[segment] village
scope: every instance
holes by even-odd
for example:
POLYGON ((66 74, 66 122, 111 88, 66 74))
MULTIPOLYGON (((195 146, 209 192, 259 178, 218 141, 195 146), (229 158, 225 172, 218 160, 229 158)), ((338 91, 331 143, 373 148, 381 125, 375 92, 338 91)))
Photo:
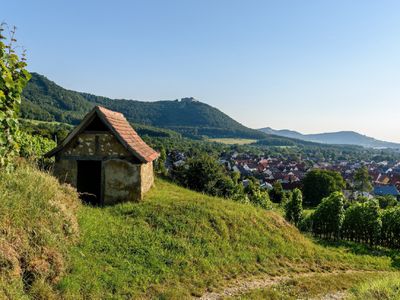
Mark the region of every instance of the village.
MULTIPOLYGON (((332 159, 328 162, 324 159, 318 159, 318 157, 307 157, 307 159, 294 159, 270 156, 266 157, 249 153, 240 153, 235 151, 221 154, 219 161, 221 165, 224 165, 227 171, 240 173, 243 185, 246 186, 252 177, 256 178, 260 183, 260 188, 272 191, 274 182, 280 182, 284 190, 289 191, 302 187, 302 181, 309 171, 315 169, 329 170, 339 172, 346 182, 346 196, 349 198, 355 198, 360 195, 370 198, 374 196, 392 196, 400 200, 400 161, 349 161, 341 159, 332 159), (367 167, 373 189, 368 192, 364 192, 360 193, 354 190, 354 175, 356 171, 363 167, 367 167)), ((176 151, 168 155, 167 169, 184 165, 186 157, 184 153, 176 151)))

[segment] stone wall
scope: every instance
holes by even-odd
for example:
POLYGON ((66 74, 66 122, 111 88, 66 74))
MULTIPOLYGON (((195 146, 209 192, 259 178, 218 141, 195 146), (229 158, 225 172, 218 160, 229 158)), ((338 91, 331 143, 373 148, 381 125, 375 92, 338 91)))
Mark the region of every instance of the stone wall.
POLYGON ((113 134, 106 132, 104 133, 81 133, 63 150, 62 155, 65 156, 98 156, 102 157, 109 156, 132 156, 119 141, 115 138, 113 134))
POLYGON ((61 183, 67 183, 75 187, 77 186, 77 161, 75 160, 68 160, 56 157, 56 163, 55 163, 53 172, 56 177, 58 178, 61 183))
POLYGON ((81 133, 66 147, 56 155, 56 161, 54 169, 54 175, 62 182, 68 183, 76 187, 77 185, 77 160, 92 159, 98 159, 102 161, 102 191, 104 204, 111 204, 126 201, 138 201, 142 199, 144 194, 151 188, 154 182, 153 166, 152 162, 143 164, 138 161, 110 132, 103 133, 81 133))
POLYGON ((125 160, 117 159, 111 159, 103 162, 104 186, 104 204, 111 204, 126 201, 137 201, 141 199, 140 178, 140 164, 133 164, 125 160))
POLYGON ((141 167, 141 173, 140 171, 141 179, 141 199, 145 193, 150 190, 154 183, 154 179, 153 162, 148 162, 150 163, 142 164, 141 167))

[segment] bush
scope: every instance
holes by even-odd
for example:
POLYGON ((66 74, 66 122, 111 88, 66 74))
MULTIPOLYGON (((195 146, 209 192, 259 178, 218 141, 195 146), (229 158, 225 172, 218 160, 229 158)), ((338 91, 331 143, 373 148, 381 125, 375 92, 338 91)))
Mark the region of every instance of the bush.
POLYGON ((172 168, 171 177, 184 186, 196 191, 203 192, 214 196, 218 196, 236 199, 244 197, 243 190, 226 172, 223 166, 220 165, 216 159, 211 156, 203 153, 190 158, 181 166, 172 168))
POLYGON ((394 196, 388 195, 386 196, 377 196, 376 199, 378 200, 380 208, 384 209, 397 206, 399 202, 398 201, 394 196))
POLYGON ((400 207, 396 207, 390 209, 384 210, 381 217, 382 228, 381 229, 381 243, 385 246, 400 248, 400 207))
POLYGON ((369 200, 363 203, 357 202, 351 205, 345 212, 345 217, 343 222, 342 231, 342 238, 348 239, 352 241, 363 242, 368 243, 372 245, 378 243, 382 224, 380 219, 378 202, 375 200, 369 200))
POLYGON ((273 188, 270 193, 271 199, 273 202, 278 203, 282 203, 282 201, 284 193, 282 185, 280 181, 275 181, 273 184, 273 188))
POLYGON ((302 218, 302 211, 303 213, 302 204, 302 194, 300 190, 299 189, 295 189, 286 203, 284 207, 285 209, 285 218, 290 222, 297 226, 299 226, 298 225, 302 218))
POLYGON ((46 159, 42 156, 57 146, 56 143, 49 139, 39 136, 33 136, 21 131, 17 134, 16 139, 20 147, 19 151, 21 157, 31 160, 35 162, 41 166, 47 166, 52 163, 52 159, 46 159))
POLYGON ((344 217, 344 195, 340 192, 334 192, 328 197, 323 199, 313 214, 312 221, 312 229, 313 233, 320 237, 327 238, 333 238, 338 239, 340 235, 340 231, 341 229, 344 217))
POLYGON ((0 26, 0 109, 0 167, 5 167, 9 171, 13 168, 12 164, 14 160, 14 157, 18 155, 18 144, 15 139, 19 129, 18 122, 18 115, 21 102, 21 94, 23 89, 31 77, 28 71, 25 69, 26 65, 24 53, 21 60, 15 51, 15 28, 11 31, 9 41, 3 34, 3 23, 0 26))
POLYGON ((254 180, 249 180, 249 183, 244 190, 244 192, 248 198, 250 203, 255 204, 253 205, 259 206, 265 209, 270 209, 272 207, 268 192, 266 191, 261 190, 259 182, 257 180, 253 179, 254 180))

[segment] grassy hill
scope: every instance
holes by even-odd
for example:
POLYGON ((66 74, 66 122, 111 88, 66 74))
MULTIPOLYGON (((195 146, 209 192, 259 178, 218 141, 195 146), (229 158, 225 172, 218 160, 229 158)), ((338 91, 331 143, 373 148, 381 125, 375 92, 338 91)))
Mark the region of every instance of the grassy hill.
POLYGON ((24 163, 13 174, 0 173, 0 299, 53 299, 57 293, 57 285, 68 270, 68 253, 70 246, 78 240, 79 232, 76 213, 80 203, 75 189, 60 185, 56 179, 24 163))
POLYGON ((3 234, 0 241, 0 293, 14 299, 35 298, 49 299, 62 297, 66 299, 113 299, 142 297, 167 299, 184 298, 194 295, 201 295, 208 289, 217 289, 233 278, 247 278, 257 275, 278 275, 308 272, 329 272, 337 270, 393 270, 393 259, 383 254, 376 256, 350 254, 346 248, 339 249, 320 246, 301 234, 276 213, 227 200, 196 193, 161 180, 156 180, 156 186, 149 192, 142 203, 128 203, 99 208, 80 205, 75 192, 69 188, 60 186, 54 178, 23 164, 13 176, 0 174, 0 229, 3 234))
POLYGON ((293 227, 288 224, 276 213, 218 198, 210 197, 181 188, 158 179, 156 185, 146 197, 145 201, 139 204, 129 203, 103 208, 83 207, 79 215, 82 238, 80 243, 72 249, 72 260, 71 273, 64 278, 61 284, 62 290, 69 298, 85 297, 93 299, 102 295, 107 298, 116 297, 124 297, 128 298, 141 296, 170 298, 187 297, 204 293, 207 287, 216 288, 231 279, 263 274, 277 275, 306 272, 325 272, 341 269, 384 270, 391 269, 392 260, 387 257, 360 256, 349 254, 344 250, 334 250, 317 245, 303 236, 293 227))
POLYGON ((21 114, 22 118, 46 121, 57 121, 76 125, 89 110, 95 105, 102 105, 116 111, 122 112, 130 122, 175 130, 187 136, 236 137, 259 139, 267 137, 264 133, 244 126, 214 107, 201 102, 188 99, 184 101, 163 101, 147 102, 131 100, 117 100, 64 89, 45 77, 36 73, 32 73, 32 78, 23 92, 21 114))

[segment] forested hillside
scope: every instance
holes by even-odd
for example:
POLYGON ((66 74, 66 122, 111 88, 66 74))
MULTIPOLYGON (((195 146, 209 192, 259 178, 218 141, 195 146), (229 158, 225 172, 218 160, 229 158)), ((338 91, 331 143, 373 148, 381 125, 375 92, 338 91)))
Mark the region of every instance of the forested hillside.
POLYGON ((236 137, 260 139, 267 137, 264 133, 248 128, 237 122, 219 110, 204 103, 190 99, 182 100, 148 102, 129 100, 116 100, 84 93, 67 90, 59 86, 45 77, 36 73, 32 73, 32 78, 23 92, 21 114, 23 118, 47 121, 56 121, 76 125, 88 111, 95 105, 102 105, 116 111, 122 112, 130 122, 140 124, 172 129, 187 136, 232 137, 236 137))

